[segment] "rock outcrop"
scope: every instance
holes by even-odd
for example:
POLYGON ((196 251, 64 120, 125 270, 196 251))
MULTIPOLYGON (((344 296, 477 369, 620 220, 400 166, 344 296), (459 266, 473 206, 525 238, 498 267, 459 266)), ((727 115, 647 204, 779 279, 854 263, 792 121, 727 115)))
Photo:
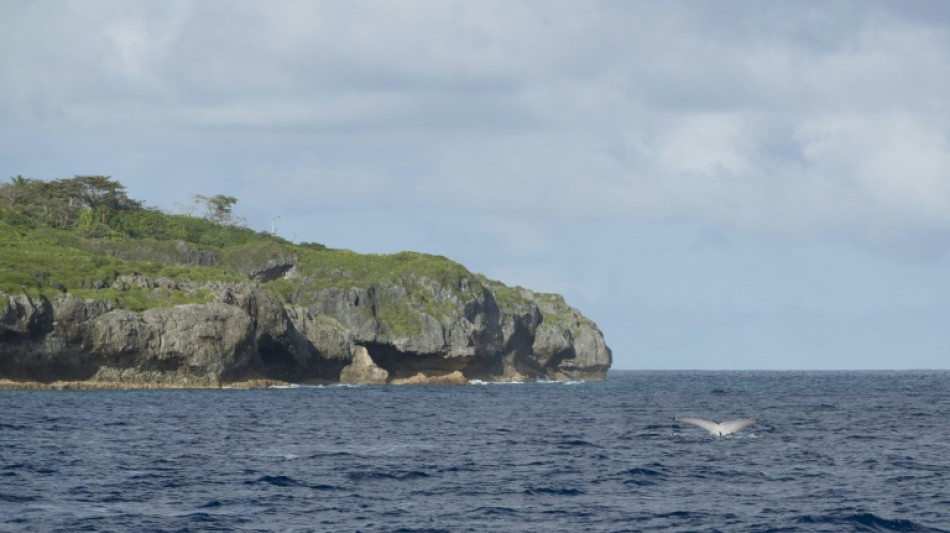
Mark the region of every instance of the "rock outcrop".
MULTIPOLYGON (((158 296, 170 294, 207 295, 206 302, 149 309, 139 312, 119 308, 105 300, 83 299, 67 292, 48 297, 0 293, 0 379, 46 383, 64 381, 152 386, 216 386, 241 382, 328 382, 418 384, 465 384, 469 380, 500 381, 549 379, 562 380, 602 380, 611 363, 611 353, 597 327, 557 296, 498 286, 481 279, 462 279, 452 285, 421 276, 406 284, 308 290, 308 278, 294 278, 294 291, 279 296, 259 282, 179 282, 127 274, 116 278, 107 289, 153 291, 158 296)), ((265 280, 292 272, 291 262, 282 258, 260 269, 248 269, 247 276, 265 280)))
POLYGON ((341 383, 365 384, 385 384, 389 376, 389 373, 375 364, 365 347, 359 346, 355 349, 355 353, 352 362, 341 371, 340 380, 341 383))

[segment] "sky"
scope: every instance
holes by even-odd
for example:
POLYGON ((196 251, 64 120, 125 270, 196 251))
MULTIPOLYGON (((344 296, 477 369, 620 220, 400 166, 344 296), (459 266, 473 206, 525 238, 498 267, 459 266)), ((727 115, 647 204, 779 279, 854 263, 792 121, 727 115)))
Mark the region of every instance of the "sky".
POLYGON ((231 194, 248 226, 293 239, 371 254, 412 250, 445 256, 493 279, 543 292, 557 292, 601 327, 618 369, 950 369, 950 43, 950 3, 854 1, 401 1, 6 1, 0 2, 0 177, 52 179, 91 174, 113 176, 136 198, 170 212, 191 204, 192 195, 231 194))

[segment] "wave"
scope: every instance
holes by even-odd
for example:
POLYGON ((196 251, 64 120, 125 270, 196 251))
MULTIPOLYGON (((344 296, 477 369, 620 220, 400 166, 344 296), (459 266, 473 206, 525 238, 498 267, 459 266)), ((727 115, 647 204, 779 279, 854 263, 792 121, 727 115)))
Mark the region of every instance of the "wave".
POLYGON ((351 472, 345 476, 352 481, 359 482, 381 480, 391 480, 404 481, 413 480, 421 478, 427 478, 431 475, 421 471, 371 471, 367 472, 351 472))
POLYGON ((531 487, 524 489, 523 494, 536 495, 540 494, 545 495, 574 496, 585 494, 584 490, 569 488, 531 487))
POLYGON ((394 533, 450 533, 450 530, 446 529, 420 528, 406 528, 404 527, 393 530, 394 533))
POLYGON ((553 380, 520 381, 486 381, 474 379, 469 381, 469 385, 530 385, 534 384, 541 385, 575 385, 588 383, 586 381, 580 380, 563 381, 553 380))
POLYGON ((837 516, 831 515, 819 516, 807 515, 795 521, 800 524, 819 525, 829 525, 842 528, 858 528, 858 530, 883 531, 906 532, 945 533, 949 530, 931 528, 907 519, 886 519, 871 513, 857 513, 845 516, 837 516))
POLYGON ((490 516, 503 516, 507 517, 519 515, 520 511, 511 507, 497 506, 491 505, 493 506, 484 506, 478 507, 473 510, 473 513, 490 516))
POLYGON ((5 503, 24 503, 34 501, 37 499, 31 496, 25 496, 12 494, 0 493, 0 502, 5 503))
POLYGON ((219 508, 225 505, 221 502, 217 500, 213 500, 201 505, 197 508, 204 509, 210 509, 219 508))
MULTIPOLYGON (((275 476, 264 475, 254 480, 245 481, 244 485, 268 485, 278 487, 300 487, 315 490, 343 490, 342 487, 324 484, 308 484, 288 476, 279 475, 275 476)), ((215 507, 221 504, 217 501, 212 501, 202 507, 215 507)))
POLYGON ((301 486, 302 483, 290 477, 281 475, 273 476, 266 475, 258 478, 258 479, 251 481, 245 481, 245 485, 260 484, 266 484, 280 487, 301 486))
POLYGON ((666 477, 665 473, 655 470, 647 468, 636 467, 628 470, 623 473, 634 476, 659 477, 666 477))

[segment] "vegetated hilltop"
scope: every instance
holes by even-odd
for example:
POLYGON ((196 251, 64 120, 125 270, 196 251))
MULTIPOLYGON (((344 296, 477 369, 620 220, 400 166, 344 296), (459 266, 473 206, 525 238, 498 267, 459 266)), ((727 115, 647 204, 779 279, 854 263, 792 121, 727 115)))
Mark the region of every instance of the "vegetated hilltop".
POLYGON ((206 212, 203 217, 165 213, 128 197, 122 184, 104 176, 80 176, 48 182, 18 177, 0 186, 0 386, 171 387, 203 387, 242 383, 294 382, 409 383, 466 383, 471 381, 602 380, 611 363, 611 353, 596 325, 555 295, 541 294, 491 281, 443 257, 407 252, 390 255, 358 254, 311 243, 297 244, 238 225, 231 209, 237 200, 231 196, 194 197, 206 212))

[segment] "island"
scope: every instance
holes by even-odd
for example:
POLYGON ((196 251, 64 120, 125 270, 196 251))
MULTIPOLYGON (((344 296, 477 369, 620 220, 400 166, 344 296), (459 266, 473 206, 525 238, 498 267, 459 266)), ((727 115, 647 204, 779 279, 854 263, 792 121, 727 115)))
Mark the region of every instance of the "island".
POLYGON ((599 327, 555 294, 544 294, 490 280, 444 257, 419 253, 361 254, 312 243, 294 243, 270 233, 248 229, 232 212, 237 199, 225 195, 196 197, 192 213, 168 213, 129 197, 123 184, 107 176, 82 176, 46 181, 18 176, 0 185, 0 388, 122 388, 255 387, 277 384, 465 384, 474 381, 603 380, 613 358, 599 327))

